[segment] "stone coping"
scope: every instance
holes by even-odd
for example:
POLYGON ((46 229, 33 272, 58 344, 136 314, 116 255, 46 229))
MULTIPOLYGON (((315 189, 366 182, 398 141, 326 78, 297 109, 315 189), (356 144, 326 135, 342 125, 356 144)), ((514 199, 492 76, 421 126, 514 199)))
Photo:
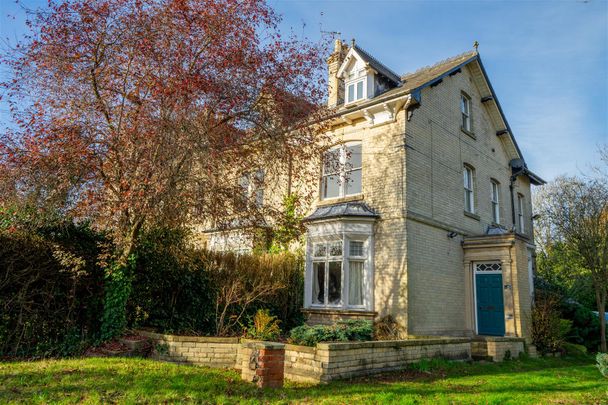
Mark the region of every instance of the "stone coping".
POLYGON ((241 344, 250 349, 270 349, 275 350, 280 349, 284 349, 286 345, 283 343, 267 341, 263 341, 246 339, 241 339, 241 344))
POLYGON ((360 310, 351 310, 353 309, 347 310, 337 309, 315 308, 302 308, 301 311, 303 313, 333 315, 358 316, 376 316, 378 313, 374 311, 360 310))
POLYGON ((471 338, 440 337, 442 338, 422 339, 396 340, 376 341, 354 342, 336 342, 318 343, 316 348, 323 350, 345 350, 363 348, 396 348, 410 346, 421 346, 445 344, 471 343, 471 338))
POLYGON ((240 338, 236 337, 218 337, 196 336, 182 336, 163 334, 152 332, 140 330, 136 330, 135 332, 143 336, 147 337, 151 339, 162 340, 169 342, 184 342, 207 343, 214 343, 237 344, 240 342, 240 338))
POLYGON ((502 337, 498 336, 476 336, 471 339, 474 341, 478 341, 499 342, 525 342, 525 338, 521 337, 512 337, 506 336, 502 337))
POLYGON ((316 351, 316 346, 308 346, 289 344, 285 344, 285 350, 288 351, 296 351, 301 352, 310 353, 314 354, 316 351))

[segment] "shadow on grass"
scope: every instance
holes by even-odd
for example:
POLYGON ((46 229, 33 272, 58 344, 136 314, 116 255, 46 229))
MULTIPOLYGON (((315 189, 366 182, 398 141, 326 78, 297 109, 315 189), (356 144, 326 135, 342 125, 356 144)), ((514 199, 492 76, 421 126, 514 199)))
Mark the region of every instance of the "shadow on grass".
POLYGON ((517 361, 499 364, 461 364, 447 363, 427 375, 413 378, 411 374, 397 372, 378 376, 315 386, 290 385, 280 390, 260 390, 240 379, 240 375, 232 370, 221 370, 161 363, 150 360, 120 359, 76 359, 70 360, 4 364, 0 363, 0 401, 51 402, 59 401, 76 402, 149 402, 202 401, 215 402, 308 401, 349 402, 349 398, 383 401, 392 398, 419 398, 425 400, 457 397, 469 402, 490 398, 505 400, 517 395, 532 399, 539 395, 584 395, 590 392, 600 396, 606 385, 589 361, 560 359, 517 361))

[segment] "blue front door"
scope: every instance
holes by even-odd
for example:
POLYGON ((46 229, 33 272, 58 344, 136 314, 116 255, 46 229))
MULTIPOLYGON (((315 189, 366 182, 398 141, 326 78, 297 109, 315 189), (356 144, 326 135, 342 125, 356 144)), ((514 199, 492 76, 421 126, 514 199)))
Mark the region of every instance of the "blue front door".
POLYGON ((502 274, 476 274, 476 293, 477 317, 478 335, 504 336, 505 332, 502 274))

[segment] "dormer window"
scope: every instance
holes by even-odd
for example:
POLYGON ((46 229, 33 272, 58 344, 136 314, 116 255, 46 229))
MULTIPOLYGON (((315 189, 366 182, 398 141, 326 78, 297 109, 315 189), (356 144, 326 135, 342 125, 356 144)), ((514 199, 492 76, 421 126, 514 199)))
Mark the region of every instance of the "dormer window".
POLYGON ((348 84, 347 89, 347 103, 351 103, 359 100, 364 98, 363 94, 365 78, 358 81, 348 84))
POLYGON ((358 70, 354 69, 347 75, 346 88, 346 104, 351 103, 365 98, 365 91, 367 75, 365 69, 358 70))

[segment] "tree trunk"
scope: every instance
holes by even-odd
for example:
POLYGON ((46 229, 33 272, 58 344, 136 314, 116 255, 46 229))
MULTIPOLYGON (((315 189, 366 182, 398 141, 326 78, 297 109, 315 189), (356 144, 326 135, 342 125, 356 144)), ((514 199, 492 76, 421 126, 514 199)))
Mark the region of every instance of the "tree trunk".
POLYGON ((102 316, 101 335, 101 339, 105 341, 113 338, 123 333, 127 325, 126 305, 131 292, 132 272, 134 265, 131 259, 134 252, 141 228, 143 224, 143 219, 135 222, 125 233, 121 249, 117 252, 117 256, 114 262, 106 269, 104 291, 104 308, 102 316))
POLYGON ((608 352, 606 338, 606 321, 605 317, 606 295, 606 291, 600 291, 596 290, 596 297, 598 310, 598 314, 600 322, 600 352, 606 353, 608 352))

